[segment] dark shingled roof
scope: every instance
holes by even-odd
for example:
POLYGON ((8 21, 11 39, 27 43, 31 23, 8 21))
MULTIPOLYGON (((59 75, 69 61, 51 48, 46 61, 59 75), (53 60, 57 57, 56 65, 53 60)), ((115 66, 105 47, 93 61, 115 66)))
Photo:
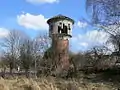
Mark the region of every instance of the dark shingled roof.
POLYGON ((66 16, 61 15, 61 14, 58 15, 51 18, 46 22, 49 24, 51 22, 62 20, 66 20, 71 21, 74 25, 74 20, 66 16))

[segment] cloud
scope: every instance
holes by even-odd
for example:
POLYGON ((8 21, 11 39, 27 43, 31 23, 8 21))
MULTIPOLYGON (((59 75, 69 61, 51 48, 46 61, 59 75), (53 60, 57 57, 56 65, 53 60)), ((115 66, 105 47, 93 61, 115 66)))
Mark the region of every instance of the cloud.
POLYGON ((17 21, 19 25, 23 26, 28 29, 41 30, 47 30, 48 28, 48 26, 46 22, 47 21, 47 17, 46 19, 43 15, 39 14, 41 15, 33 15, 29 13, 22 13, 21 15, 17 15, 17 21))
POLYGON ((101 45, 105 44, 109 37, 109 35, 103 31, 93 30, 92 31, 88 31, 84 34, 79 34, 72 38, 72 43, 73 47, 74 47, 78 48, 75 50, 85 50, 89 49, 94 46, 101 45))
POLYGON ((4 28, 0 28, 0 38, 1 38, 5 37, 9 35, 9 30, 8 30, 4 28))
POLYGON ((78 20, 77 25, 79 28, 84 28, 88 26, 88 23, 86 22, 79 21, 78 20))
POLYGON ((88 47, 88 43, 84 42, 80 43, 80 45, 84 47, 88 47))
POLYGON ((41 4, 50 3, 50 4, 59 2, 59 0, 25 0, 28 2, 32 4, 41 4))

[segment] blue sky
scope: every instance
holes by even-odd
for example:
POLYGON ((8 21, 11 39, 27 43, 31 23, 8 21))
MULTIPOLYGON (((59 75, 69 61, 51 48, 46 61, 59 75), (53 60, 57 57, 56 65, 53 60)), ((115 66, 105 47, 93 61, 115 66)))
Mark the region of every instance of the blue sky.
POLYGON ((48 34, 48 27, 46 21, 48 19, 56 15, 61 14, 70 17, 75 20, 75 24, 73 28, 73 37, 70 41, 70 49, 75 52, 83 51, 88 49, 92 47, 92 46, 99 45, 103 44, 107 39, 106 35, 105 33, 101 31, 99 32, 90 27, 89 27, 88 23, 82 20, 84 18, 88 20, 89 18, 86 13, 85 8, 85 0, 11 0, 13 1, 7 0, 1 0, 0 7, 0 38, 1 38, 8 34, 9 30, 15 29, 17 30, 21 30, 25 32, 31 37, 33 38, 34 37, 41 33, 44 34, 47 32, 48 34), (96 36, 99 35, 99 37, 96 36))

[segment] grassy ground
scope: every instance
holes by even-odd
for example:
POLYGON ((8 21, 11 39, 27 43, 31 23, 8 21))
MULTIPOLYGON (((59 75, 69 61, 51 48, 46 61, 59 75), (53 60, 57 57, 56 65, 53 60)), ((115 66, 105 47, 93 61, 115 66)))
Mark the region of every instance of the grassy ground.
POLYGON ((87 80, 80 78, 82 79, 66 79, 68 80, 58 78, 50 77, 45 77, 36 79, 30 78, 29 79, 22 77, 14 77, 16 78, 6 79, 0 78, 0 90, 120 90, 115 88, 118 88, 116 87, 111 83, 106 83, 108 82, 104 83, 103 82, 99 83, 101 82, 97 83, 99 82, 94 83, 96 82, 92 82, 88 80, 87 80))

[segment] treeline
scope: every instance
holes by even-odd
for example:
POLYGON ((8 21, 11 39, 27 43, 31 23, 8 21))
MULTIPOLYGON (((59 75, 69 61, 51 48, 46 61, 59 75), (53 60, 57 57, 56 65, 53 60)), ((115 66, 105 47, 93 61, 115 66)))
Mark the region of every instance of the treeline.
POLYGON ((48 39, 47 35, 39 35, 35 38, 32 39, 25 34, 24 32, 16 30, 12 30, 10 31, 8 36, 1 39, 0 45, 1 49, 1 59, 0 64, 2 72, 8 72, 8 68, 9 70, 10 75, 13 75, 14 72, 20 71, 20 70, 25 72, 25 73, 28 78, 28 73, 31 71, 36 73, 43 56, 45 51, 46 51, 49 46, 50 42, 49 44, 49 37, 48 39))
MULTIPOLYGON (((56 72, 54 72, 55 64, 51 57, 54 56, 51 52, 50 43, 51 45, 49 37, 46 35, 39 35, 35 38, 32 39, 29 37, 23 32, 16 30, 12 30, 8 33, 10 34, 6 37, 1 39, 0 45, 1 49, 1 57, 0 66, 1 74, 4 78, 5 76, 5 72, 9 73, 10 75, 14 76, 14 73, 19 73, 17 74, 23 73, 27 76, 25 77, 29 77, 30 73, 34 74, 35 77, 43 75, 45 76, 52 75, 56 76, 56 72)), ((109 54, 107 53, 111 51, 106 47, 104 46, 95 46, 89 50, 85 52, 80 52, 76 54, 71 52, 69 52, 70 67, 65 76, 69 77, 76 76, 81 71, 87 73, 95 73, 109 69, 114 68, 116 65, 116 63, 119 59, 119 52, 115 52, 118 54, 113 53, 109 54)), ((109 41, 111 42, 111 40, 115 40, 114 38, 110 37, 109 41)), ((119 51, 119 47, 117 47, 118 49, 119 51)))

